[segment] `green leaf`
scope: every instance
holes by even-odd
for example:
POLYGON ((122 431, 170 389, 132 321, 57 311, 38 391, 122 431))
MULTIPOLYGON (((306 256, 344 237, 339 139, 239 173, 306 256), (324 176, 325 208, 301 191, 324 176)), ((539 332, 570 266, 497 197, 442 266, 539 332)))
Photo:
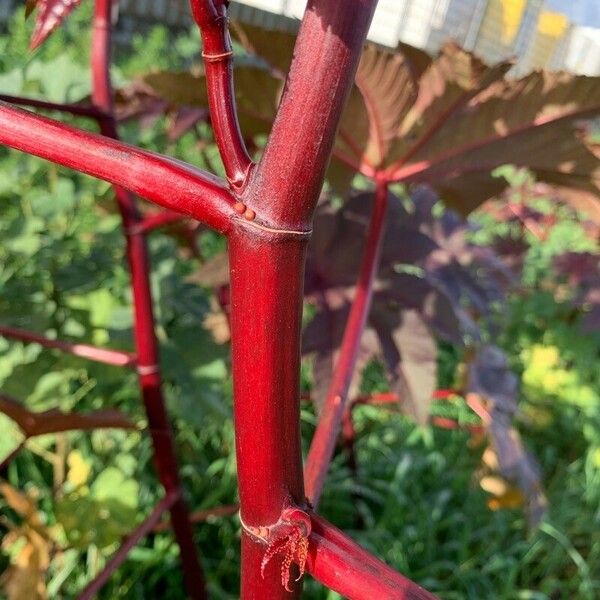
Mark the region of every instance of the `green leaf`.
POLYGON ((114 467, 109 467, 102 471, 95 480, 91 488, 92 493, 99 502, 111 500, 117 500, 125 506, 132 509, 136 509, 138 505, 139 485, 134 479, 126 479, 123 473, 118 469, 114 467))

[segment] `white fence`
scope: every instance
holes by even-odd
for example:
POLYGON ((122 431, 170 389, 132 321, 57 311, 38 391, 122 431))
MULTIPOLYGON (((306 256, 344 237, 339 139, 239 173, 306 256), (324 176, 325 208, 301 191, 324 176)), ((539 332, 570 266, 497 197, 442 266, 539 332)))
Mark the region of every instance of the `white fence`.
MULTIPOLYGON (((518 59, 514 74, 519 75, 536 68, 564 69, 587 75, 600 75, 600 29, 571 25, 564 16, 545 10, 544 0, 380 0, 369 34, 370 39, 385 46, 393 47, 401 41, 435 53, 446 40, 452 39, 493 63, 512 55, 518 59)), ((121 0, 119 32, 122 40, 131 34, 141 24, 159 23, 177 28, 190 26, 188 0, 121 0)), ((231 17, 270 28, 295 29, 306 5, 306 0, 231 0, 231 17)), ((0 0, 0 22, 7 19, 19 0, 0 0)))

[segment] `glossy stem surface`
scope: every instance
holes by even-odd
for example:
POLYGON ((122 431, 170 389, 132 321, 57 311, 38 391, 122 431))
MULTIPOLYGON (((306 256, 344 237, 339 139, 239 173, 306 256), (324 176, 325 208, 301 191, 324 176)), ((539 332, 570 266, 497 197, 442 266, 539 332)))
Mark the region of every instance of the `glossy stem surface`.
MULTIPOLYGON (((304 502, 299 421, 300 332, 303 292, 303 269, 307 239, 282 236, 259 236, 253 231, 239 230, 230 237, 231 313, 235 433, 241 520, 247 525, 257 527, 277 523, 284 506, 291 501, 300 505, 304 502)), ((261 577, 260 568, 266 547, 244 533, 242 539, 241 597, 245 600, 281 599, 299 597, 300 583, 291 595, 282 587, 280 570, 273 566, 261 577)))
POLYGON ((226 0, 191 0, 192 13, 202 35, 203 45, 202 55, 204 64, 211 122, 215 138, 225 170, 228 179, 234 189, 240 190, 245 183, 252 162, 247 151, 239 126, 234 89, 233 70, 233 52, 228 27, 226 0))
POLYGON ((360 342, 366 323, 372 299, 373 285, 377 270, 384 229, 388 195, 387 184, 378 182, 376 189, 372 215, 368 231, 355 294, 331 381, 321 415, 311 443, 305 466, 305 483, 307 495, 313 507, 317 508, 326 476, 331 461, 345 408, 348 392, 356 362, 360 342))
POLYGON ((74 128, 0 101, 0 143, 90 175, 122 187, 162 206, 192 216, 220 232, 225 232, 229 229, 234 201, 224 182, 218 178, 174 159, 139 149, 122 142, 74 128))
POLYGON ((264 214, 283 229, 310 230, 314 210, 319 197, 342 111, 351 88, 362 49, 377 0, 309 0, 294 49, 294 56, 273 128, 260 162, 254 170, 249 187, 243 195, 247 204, 259 214, 264 214))

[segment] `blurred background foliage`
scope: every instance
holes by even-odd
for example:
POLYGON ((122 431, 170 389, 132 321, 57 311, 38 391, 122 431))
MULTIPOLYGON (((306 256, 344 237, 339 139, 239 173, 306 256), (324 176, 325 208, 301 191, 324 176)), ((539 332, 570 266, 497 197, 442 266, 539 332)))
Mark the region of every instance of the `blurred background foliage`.
MULTIPOLYGON (((511 184, 502 198, 490 202, 470 216, 468 242, 495 250, 515 280, 487 335, 504 350, 521 383, 515 423, 528 449, 538 458, 549 511, 539 526, 529 529, 520 492, 495 474, 494 456, 481 436, 463 427, 450 429, 418 424, 394 409, 360 405, 356 410, 358 472, 352 472, 342 451, 335 457, 321 506, 324 515, 390 564, 445 599, 490 598, 545 600, 564 598, 595 599, 600 594, 600 334, 588 308, 598 291, 599 228, 569 206, 559 205, 526 171, 506 166, 494 173, 511 184)), ((132 350, 131 303, 120 228, 109 185, 0 147, 0 322, 113 348, 132 350)), ((10 464, 0 488, 0 596, 11 600, 73 597, 101 568, 120 540, 159 500, 149 437, 137 431, 101 430, 38 437, 10 464)), ((195 254, 174 235, 151 234, 152 281, 168 405, 175 430, 184 486, 194 510, 236 502, 236 488, 228 349, 204 325, 215 312, 212 288, 196 276, 203 265, 225 247, 222 238, 202 230, 195 254)), ((121 408, 139 427, 145 423, 134 373, 0 338, 0 390, 20 399, 32 410, 121 408)), ((0 90, 63 102, 80 99, 91 91, 87 67, 91 3, 84 3, 38 52, 27 53, 31 27, 18 9, 0 41, 0 90)), ((182 586, 176 547, 167 531, 145 537, 103 589, 99 598, 180 598, 182 586)), ((196 31, 174 37, 159 26, 148 35, 133 38, 131 51, 117 55, 114 81, 123 84, 149 69, 186 69, 197 57, 199 42, 196 31)), ((236 517, 214 518, 195 529, 213 598, 237 598, 240 527, 236 517)), ((219 172, 218 156, 205 123, 178 137, 169 136, 169 117, 126 121, 121 129, 126 140, 219 172)), ((438 388, 461 388, 468 358, 462 347, 440 339, 438 343, 438 388)), ((463 395, 435 401, 431 413, 466 425, 479 423, 463 395)), ((381 365, 371 360, 364 370, 359 392, 368 394, 388 389, 381 365)), ((0 460, 20 443, 19 430, 0 414, 0 460)), ((307 402, 302 409, 303 441, 307 445, 316 422, 315 409, 307 402)), ((311 581, 306 581, 306 598, 337 598, 311 581)), ((306 391, 312 387, 309 363, 303 371, 306 391)))

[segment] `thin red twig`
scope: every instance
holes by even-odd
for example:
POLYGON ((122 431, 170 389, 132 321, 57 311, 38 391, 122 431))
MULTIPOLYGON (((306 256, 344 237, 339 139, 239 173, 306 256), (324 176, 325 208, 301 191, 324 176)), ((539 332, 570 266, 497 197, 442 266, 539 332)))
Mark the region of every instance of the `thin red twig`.
POLYGON ((26 330, 0 325, 0 335, 12 339, 20 340, 26 342, 36 343, 46 348, 55 349, 84 358, 95 361, 116 366, 135 368, 136 364, 136 358, 135 354, 127 352, 101 348, 86 344, 67 342, 46 337, 26 330))
POLYGON ((192 13, 201 32, 203 43, 202 56, 204 60, 206 81, 211 120, 215 138, 228 179, 235 191, 241 191, 247 181, 249 170, 253 164, 245 145, 238 121, 233 80, 233 52, 227 24, 227 0, 190 0, 192 13))
POLYGON ((305 466, 305 483, 307 496, 313 505, 317 506, 335 446, 358 353, 359 346, 370 308, 373 287, 383 236, 388 192, 386 183, 378 182, 376 190, 374 207, 368 231, 355 295, 342 341, 341 347, 323 409, 310 447, 305 466))
MULTIPOLYGON (((131 276, 134 312, 134 330, 138 361, 138 371, 139 383, 153 445, 153 458, 160 482, 168 495, 174 495, 175 499, 170 507, 171 519, 176 540, 179 546, 185 585, 189 596, 194 600, 205 600, 206 592, 203 571, 197 555, 188 509, 181 492, 181 485, 173 438, 162 392, 160 366, 149 274, 149 258, 144 234, 140 227, 142 220, 133 195, 123 187, 115 186, 115 194, 122 220, 126 244, 126 255, 131 276)), ((104 135, 114 139, 118 139, 110 74, 111 24, 112 0, 96 0, 92 44, 92 75, 93 85, 92 96, 94 104, 111 116, 99 120, 100 129, 104 135)), ((163 181, 162 189, 170 189, 163 181)))
POLYGON ((102 111, 92 105, 74 104, 63 104, 23 97, 0 94, 0 100, 11 104, 61 112, 70 114, 76 116, 88 117, 93 119, 97 119, 105 116, 102 111))

